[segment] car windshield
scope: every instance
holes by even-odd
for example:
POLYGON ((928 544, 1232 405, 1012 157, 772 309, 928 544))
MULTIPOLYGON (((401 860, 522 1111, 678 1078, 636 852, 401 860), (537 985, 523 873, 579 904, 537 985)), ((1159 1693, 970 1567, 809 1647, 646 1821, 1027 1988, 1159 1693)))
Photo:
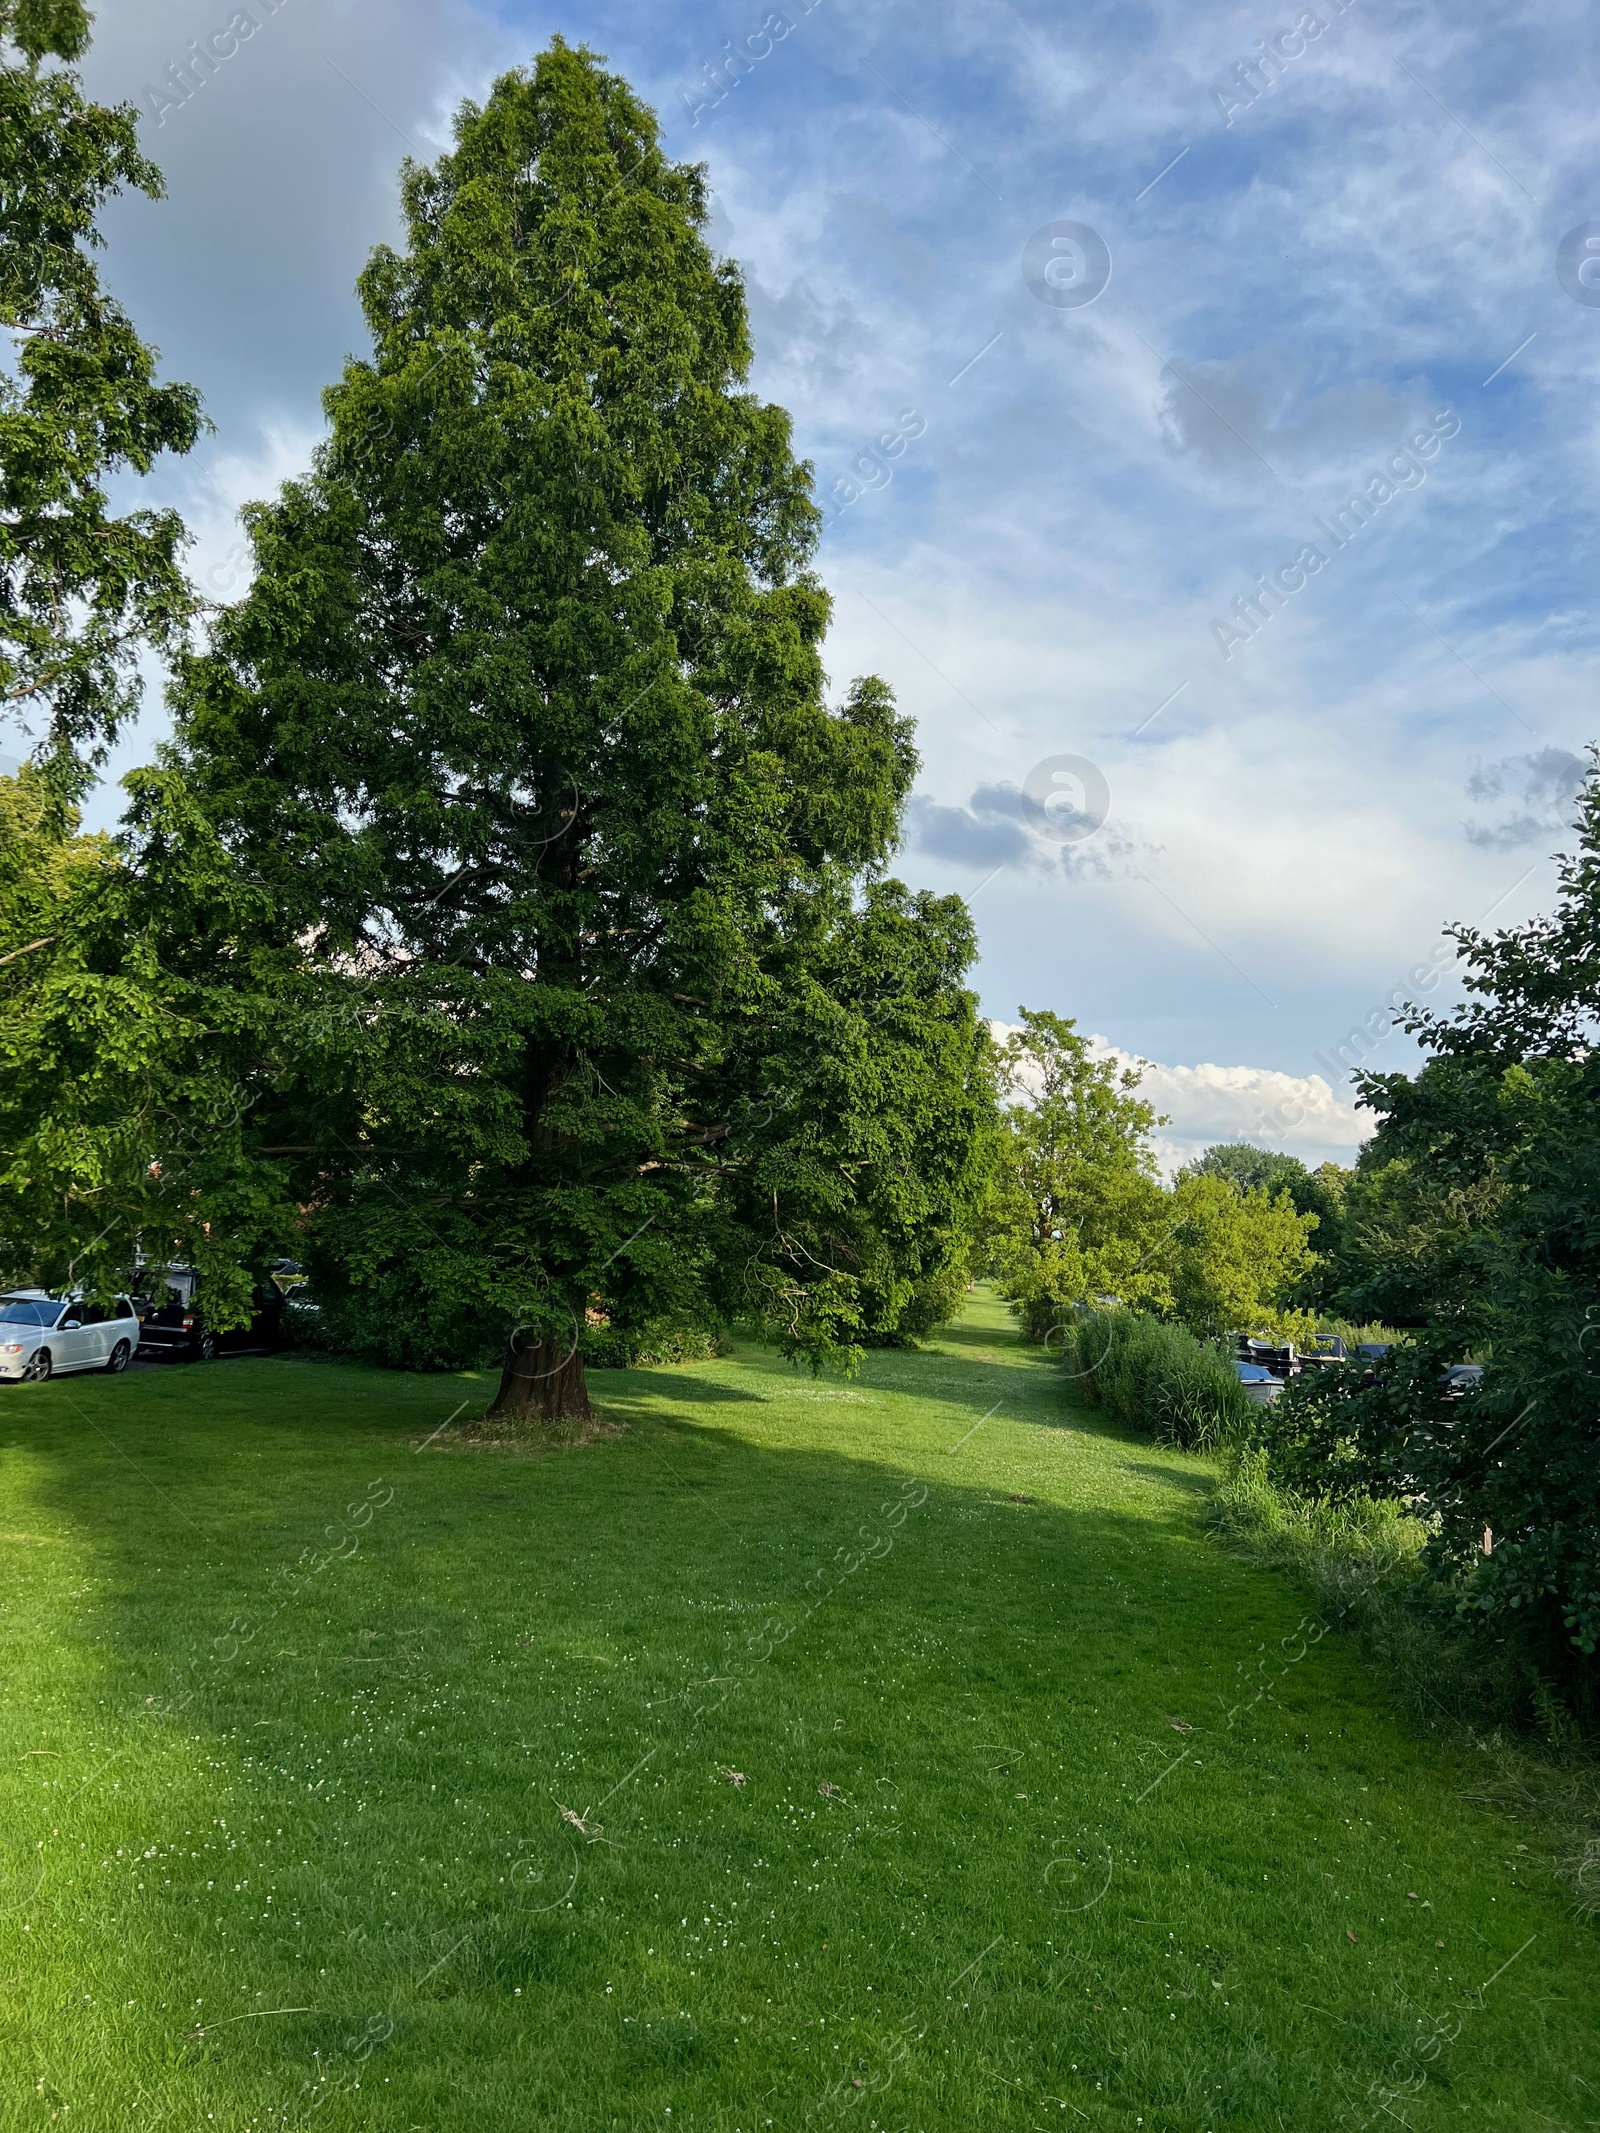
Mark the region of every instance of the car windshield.
POLYGON ((156 1271, 143 1270, 137 1284, 138 1292, 150 1309, 187 1308, 188 1294, 186 1286, 156 1271))
POLYGON ((0 1324, 42 1327, 53 1327, 62 1307, 60 1299, 0 1296, 0 1324))
POLYGON ((185 1268, 146 1267, 141 1269, 136 1279, 136 1287, 157 1309, 177 1306, 187 1309, 192 1302, 198 1286, 197 1278, 192 1270, 185 1268))

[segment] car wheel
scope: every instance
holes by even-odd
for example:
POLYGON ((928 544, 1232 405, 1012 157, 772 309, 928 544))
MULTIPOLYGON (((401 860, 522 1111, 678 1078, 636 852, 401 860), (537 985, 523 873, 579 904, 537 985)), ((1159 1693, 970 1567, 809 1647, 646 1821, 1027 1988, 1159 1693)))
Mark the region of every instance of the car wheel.
POLYGON ((202 1332, 198 1340, 197 1351, 199 1359, 206 1362, 215 1360, 218 1353, 218 1344, 216 1336, 210 1332, 202 1332))
POLYGON ((53 1364, 50 1352, 47 1348, 40 1347, 29 1360, 22 1374, 24 1382, 40 1383, 49 1379, 52 1373, 53 1364))
POLYGON ((116 1343, 104 1367, 107 1374, 116 1374, 126 1369, 131 1357, 130 1343, 124 1339, 116 1343))

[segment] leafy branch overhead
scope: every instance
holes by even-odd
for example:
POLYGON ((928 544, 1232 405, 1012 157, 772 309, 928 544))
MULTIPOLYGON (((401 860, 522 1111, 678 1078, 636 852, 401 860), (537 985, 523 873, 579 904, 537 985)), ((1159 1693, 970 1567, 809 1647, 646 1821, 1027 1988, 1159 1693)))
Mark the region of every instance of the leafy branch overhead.
POLYGON ((0 374, 0 710, 49 750, 100 750, 137 706, 139 651, 174 646, 196 605, 179 561, 185 533, 171 510, 112 511, 106 485, 120 472, 147 473, 161 452, 188 452, 201 428, 198 394, 189 386, 158 382, 155 355, 98 279, 96 218, 109 197, 129 189, 160 197, 160 174, 137 146, 135 111, 87 102, 71 65, 87 43, 87 14, 74 0, 0 8, 0 322, 12 335, 13 363, 0 374))

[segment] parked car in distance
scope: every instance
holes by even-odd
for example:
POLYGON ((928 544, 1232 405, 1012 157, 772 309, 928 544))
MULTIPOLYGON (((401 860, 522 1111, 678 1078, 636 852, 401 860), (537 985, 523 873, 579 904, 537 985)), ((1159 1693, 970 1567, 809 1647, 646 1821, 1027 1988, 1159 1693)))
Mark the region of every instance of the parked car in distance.
POLYGON ((1392 1352, 1393 1344, 1388 1342, 1368 1342, 1356 1344, 1355 1356, 1368 1363, 1375 1363, 1392 1352))
POLYGON ((283 1346, 282 1322, 287 1290, 302 1277, 289 1261, 256 1279, 252 1316, 247 1325, 219 1333, 206 1324, 201 1298, 199 1272, 191 1266, 175 1265, 142 1268, 136 1279, 139 1308, 139 1351, 143 1356, 209 1361, 224 1353, 274 1352, 283 1346))
POLYGON ((81 1291, 56 1294, 40 1289, 20 1289, 0 1295, 0 1380, 42 1382, 58 1374, 97 1369, 115 1374, 126 1368, 139 1342, 139 1324, 133 1301, 122 1295, 107 1303, 87 1301, 81 1291))
POLYGON ((1350 1352, 1345 1340, 1341 1336, 1330 1334, 1318 1334, 1313 1336, 1313 1346, 1304 1352, 1302 1358, 1304 1362, 1318 1364, 1342 1363, 1348 1360, 1350 1352))
POLYGON ((1444 1390, 1447 1398, 1458 1399, 1468 1393, 1476 1391, 1481 1384, 1484 1373, 1484 1365, 1463 1363, 1448 1366, 1444 1373, 1444 1390))
POLYGON ((1269 1404, 1280 1396, 1284 1381, 1276 1376, 1270 1369, 1255 1363, 1240 1361, 1235 1363, 1234 1368, 1247 1397, 1257 1404, 1269 1404))
POLYGON ((1275 1378, 1281 1381, 1299 1373, 1302 1361, 1293 1342, 1280 1345, 1264 1339, 1241 1334, 1236 1337, 1236 1354, 1239 1361, 1265 1369, 1275 1378))

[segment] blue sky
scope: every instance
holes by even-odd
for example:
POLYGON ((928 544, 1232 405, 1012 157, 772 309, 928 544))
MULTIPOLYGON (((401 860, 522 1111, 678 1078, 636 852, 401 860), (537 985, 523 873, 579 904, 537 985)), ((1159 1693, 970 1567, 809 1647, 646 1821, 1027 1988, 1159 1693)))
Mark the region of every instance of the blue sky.
MULTIPOLYGON (((1594 515, 1599 309, 1558 248, 1600 209, 1593 145, 1596 51, 1582 10, 1259 5, 1136 8, 789 6, 774 39, 764 4, 469 7, 445 0, 285 0, 199 91, 156 116, 163 71, 232 14, 230 0, 132 0, 102 22, 87 71, 96 92, 150 104, 145 136, 171 197, 113 210, 107 273, 174 372, 201 386, 216 434, 152 483, 196 528, 196 573, 214 596, 238 591, 236 507, 300 467, 320 428, 318 393, 364 338, 351 284, 372 243, 393 233, 398 158, 438 152, 453 105, 560 33, 601 50, 659 110, 668 151, 706 164, 716 201, 712 241, 746 270, 761 392, 786 404, 832 508, 818 564, 836 599, 830 675, 880 672, 919 721, 924 770, 899 868, 911 881, 972 896, 987 1012, 1045 1005, 1149 1061, 1171 1155, 1238 1135, 1347 1160, 1359 1132, 1341 1076, 1353 1026, 1382 1067, 1411 1058, 1385 1007, 1413 984, 1448 998, 1447 920, 1517 921, 1548 903, 1577 763, 1595 730, 1594 515), (757 53, 714 102, 705 70, 757 53)), ((121 760, 146 754, 162 724, 154 707, 121 760)))

